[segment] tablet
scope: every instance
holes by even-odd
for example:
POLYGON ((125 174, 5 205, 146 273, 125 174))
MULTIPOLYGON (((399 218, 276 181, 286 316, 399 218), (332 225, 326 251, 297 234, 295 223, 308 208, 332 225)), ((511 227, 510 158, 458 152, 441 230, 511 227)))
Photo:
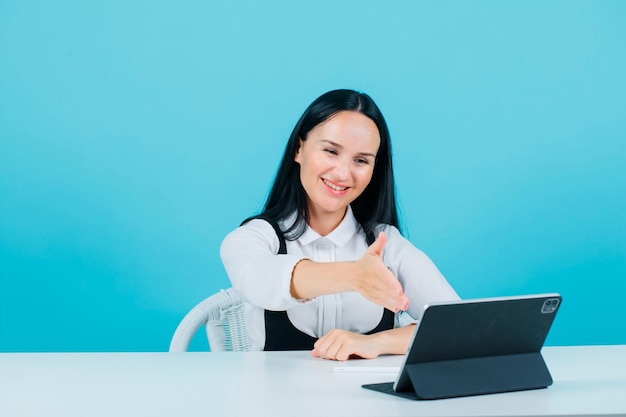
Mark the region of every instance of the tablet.
POLYGON ((437 399, 545 388, 552 384, 552 378, 540 352, 563 298, 557 293, 521 296, 463 300, 428 305, 420 321, 417 325, 407 352, 395 382, 362 385, 364 388, 413 399, 437 399))

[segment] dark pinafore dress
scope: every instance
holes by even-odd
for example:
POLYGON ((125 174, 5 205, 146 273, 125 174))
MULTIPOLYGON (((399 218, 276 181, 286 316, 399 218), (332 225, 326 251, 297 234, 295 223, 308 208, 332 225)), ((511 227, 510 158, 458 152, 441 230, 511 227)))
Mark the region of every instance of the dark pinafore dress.
MULTIPOLYGON (((265 310, 264 314, 265 322, 265 340, 264 351, 305 350, 312 350, 314 344, 318 339, 307 334, 299 330, 293 325, 289 319, 286 311, 277 311, 265 310)), ((364 334, 371 334, 394 328, 394 313, 388 309, 384 309, 381 320, 375 328, 364 334)), ((274 229, 279 239, 280 245, 278 254, 287 254, 285 237, 277 224, 269 222, 274 229)), ((368 246, 375 240, 373 234, 369 233, 367 237, 368 246)))

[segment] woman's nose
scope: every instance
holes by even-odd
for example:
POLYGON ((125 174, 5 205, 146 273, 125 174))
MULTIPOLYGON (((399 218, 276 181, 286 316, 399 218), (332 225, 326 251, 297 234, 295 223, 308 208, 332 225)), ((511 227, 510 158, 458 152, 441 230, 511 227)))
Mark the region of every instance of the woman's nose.
POLYGON ((341 158, 339 159, 338 159, 336 164, 334 168, 334 170, 338 180, 342 180, 347 179, 350 175, 350 160, 347 158, 341 158))

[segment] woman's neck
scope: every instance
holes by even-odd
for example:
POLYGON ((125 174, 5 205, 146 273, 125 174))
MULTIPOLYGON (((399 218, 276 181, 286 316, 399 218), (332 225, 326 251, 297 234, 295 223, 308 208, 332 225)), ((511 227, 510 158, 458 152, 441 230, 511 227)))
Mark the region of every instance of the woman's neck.
POLYGON ((341 223, 345 216, 347 209, 341 214, 337 213, 317 213, 309 207, 309 227, 310 227, 321 236, 325 236, 331 233, 341 223))

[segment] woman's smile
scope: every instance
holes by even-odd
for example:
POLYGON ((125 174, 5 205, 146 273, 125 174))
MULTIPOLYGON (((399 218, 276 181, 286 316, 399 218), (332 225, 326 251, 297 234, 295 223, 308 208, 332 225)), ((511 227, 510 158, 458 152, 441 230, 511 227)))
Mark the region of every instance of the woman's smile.
POLYGON ((324 178, 322 178, 322 182, 335 193, 343 195, 350 188, 348 187, 344 187, 336 184, 324 178))

